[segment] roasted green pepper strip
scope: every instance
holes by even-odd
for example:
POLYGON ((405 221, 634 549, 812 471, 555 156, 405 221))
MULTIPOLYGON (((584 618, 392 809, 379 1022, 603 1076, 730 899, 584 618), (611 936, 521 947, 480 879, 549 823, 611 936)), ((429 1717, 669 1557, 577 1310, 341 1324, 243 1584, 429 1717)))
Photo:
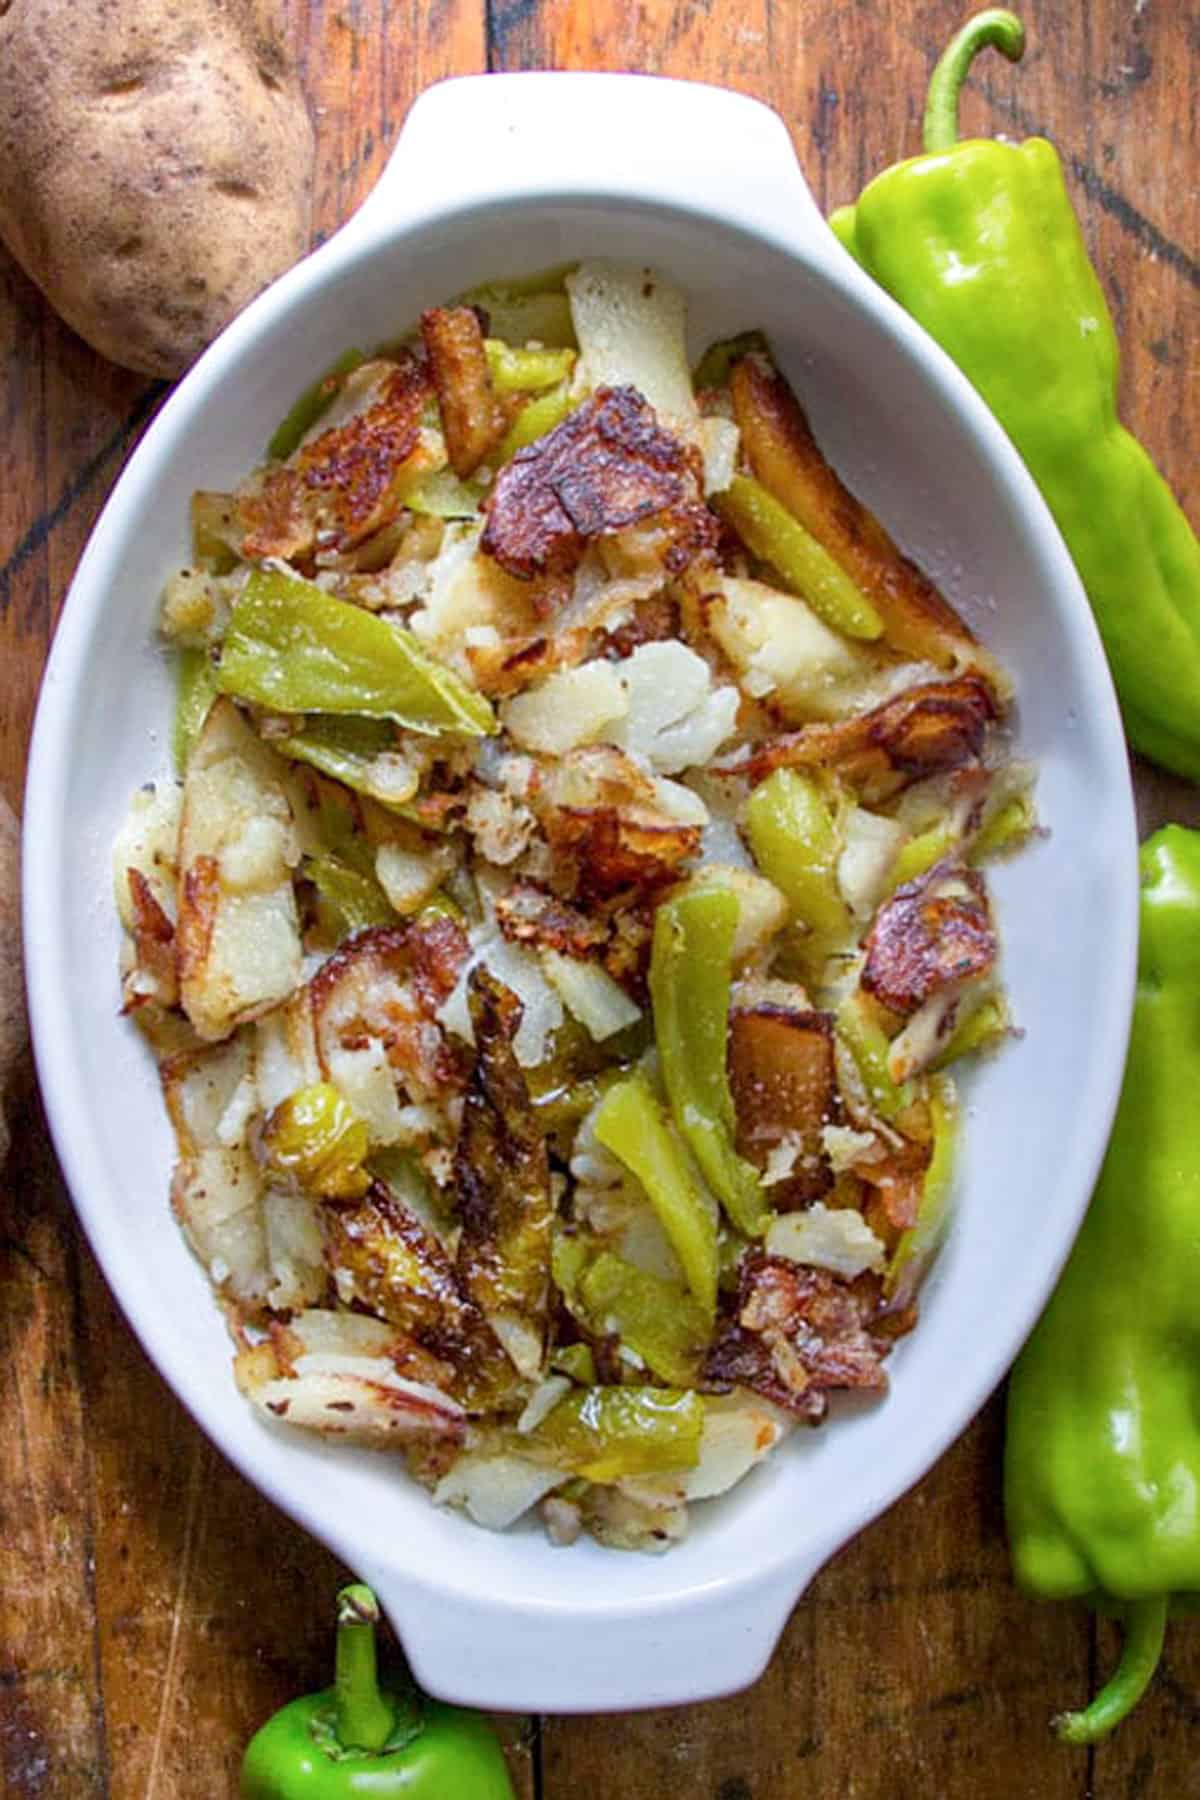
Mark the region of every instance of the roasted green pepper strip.
POLYGON ((715 1315, 718 1264, 716 1208, 698 1186, 681 1145, 673 1135, 665 1115, 644 1075, 638 1070, 609 1090, 596 1115, 594 1129, 597 1140, 638 1178, 682 1266, 689 1289, 709 1320, 715 1315))
POLYGON ((267 456, 273 460, 285 460, 292 455, 307 433, 329 408, 343 384, 344 377, 364 362, 363 353, 355 348, 342 354, 318 380, 299 397, 274 432, 267 446, 267 456))
POLYGON ((296 1091, 272 1110, 264 1122, 262 1140, 268 1168, 293 1176, 309 1191, 326 1199, 349 1199, 363 1196, 371 1182, 363 1166, 369 1149, 368 1129, 336 1087, 324 1081, 296 1091))
POLYGON ((488 332, 510 344, 526 344, 532 341, 549 348, 577 348, 577 343, 570 304, 564 285, 565 278, 576 265, 570 264, 533 275, 479 286, 460 298, 456 304, 476 306, 486 314, 488 332))
POLYGON ((1168 1599, 1200 1592, 1200 1526, 1194 1500, 1200 1489, 1200 1448, 1195 1373, 1200 1357, 1200 1139, 1194 1117, 1200 1071, 1200 833, 1168 825, 1143 846, 1138 979, 1124 1083, 1105 1160, 1086 1218, 1058 1286, 1012 1372, 1008 1398, 1005 1499, 1011 1555, 1019 1584, 1044 1598, 1078 1597, 1125 1615, 1126 1651, 1113 1682, 1092 1706, 1060 1727, 1072 1743, 1092 1742, 1119 1722, 1147 1684, 1168 1599))
POLYGON ((462 480, 447 466, 440 469, 423 471, 400 492, 403 505, 412 513, 448 520, 471 520, 476 517, 483 494, 483 488, 475 483, 462 480))
POLYGON ((555 428, 570 414, 577 402, 568 382, 559 387, 530 400, 517 415, 510 426, 496 453, 494 460, 497 466, 504 466, 519 452, 555 428))
POLYGON ((423 734, 453 733, 479 737, 497 729, 488 700, 472 691, 450 670, 432 660, 412 634, 323 591, 315 584, 271 570, 254 570, 233 607, 216 676, 221 691, 282 713, 352 714, 393 721, 423 734))
POLYGON ((1029 836, 1034 829, 1036 820, 1032 802, 1028 796, 1015 796, 1000 806, 984 823, 971 842, 968 851, 969 860, 974 863, 1013 848, 1029 836))
POLYGON ((599 1483, 689 1469, 697 1464, 704 1421, 704 1403, 697 1392, 652 1387, 602 1386, 567 1394, 532 1432, 520 1438, 523 1453, 569 1473, 599 1483))
POLYGON ((290 758, 305 763, 355 791, 368 796, 386 808, 405 809, 417 790, 418 780, 396 756, 396 736, 388 721, 362 717, 313 714, 304 721, 302 729, 292 735, 272 739, 272 747, 290 758))
POLYGON ((958 834, 950 822, 943 818, 907 840, 900 849, 888 875, 886 889, 888 893, 926 873, 958 842, 958 834))
POLYGON ((941 1070, 962 1057, 996 1043, 1009 1029, 1009 1014, 1004 999, 999 995, 991 995, 974 1008, 953 1030, 943 1049, 929 1067, 934 1070, 941 1070))
POLYGON ((606 1250, 585 1268, 579 1281, 579 1295, 592 1323, 601 1331, 614 1333, 642 1358, 653 1374, 669 1384, 681 1388, 694 1386, 710 1333, 710 1320, 699 1303, 675 1284, 627 1262, 606 1250))
POLYGON ((322 906, 325 923, 339 939, 369 927, 396 924, 397 916, 378 881, 370 874, 347 863, 334 854, 304 859, 303 873, 316 889, 322 906))
POLYGON ((885 1120, 893 1120, 913 1102, 914 1092, 911 1082, 899 1087, 888 1072, 890 1042, 860 989, 856 989, 839 1004, 836 1015, 836 1028, 857 1067, 873 1109, 885 1120))
POLYGON ((572 348, 518 348, 498 338, 487 338, 484 345, 493 389, 497 394, 509 395, 555 387, 569 378, 578 355, 572 348))
POLYGON ((949 1221, 957 1134, 958 1110, 953 1082, 944 1076, 934 1076, 930 1082, 929 1101, 932 1135, 932 1154, 924 1179, 916 1224, 902 1234, 887 1270, 884 1287, 886 1301, 897 1308, 912 1300, 939 1247, 949 1221))
POLYGON ((729 486, 710 501, 755 557, 771 566, 791 591, 799 595, 827 625, 849 637, 862 640, 875 640, 883 635, 883 621, 875 608, 826 550, 768 490, 751 477, 736 474, 729 486))
POLYGON ((571 1380, 586 1387, 595 1386, 597 1379, 594 1355, 589 1345, 582 1343, 576 1343, 561 1348, 552 1354, 549 1367, 555 1372, 567 1375, 571 1380))
POLYGON ((733 945, 739 917, 738 898, 729 890, 698 888, 680 893, 659 905, 655 915, 649 980, 656 1041, 664 1084, 675 1121, 706 1179, 734 1225, 748 1236, 761 1235, 768 1218, 758 1171, 737 1154, 735 1109, 726 1069, 733 945))
POLYGON ((851 919, 837 883, 837 864, 841 846, 833 814, 817 782, 797 770, 780 769, 754 788, 746 805, 746 827, 754 859, 761 872, 785 895, 794 918, 822 942, 836 941, 849 935, 851 919))
POLYGON ((176 697, 172 736, 173 761, 178 774, 183 775, 192 750, 218 690, 212 661, 207 649, 185 648, 178 653, 176 677, 176 697))
POLYGON ((1070 201, 1058 155, 1049 142, 957 141, 957 93, 973 55, 990 43, 1015 60, 1021 53, 1024 33, 1013 14, 994 8, 966 24, 933 74, 925 133, 925 154, 884 171, 868 185, 855 209, 843 209, 830 223, 862 265, 946 350, 977 388, 1019 451, 1057 521, 1089 596, 1106 649, 1132 744, 1143 754, 1193 779, 1200 777, 1200 542, 1142 446, 1120 425, 1117 415, 1118 346, 1110 314, 1070 201))
POLYGON ((380 1613, 372 1592, 356 1584, 343 1590, 338 1599, 335 1686, 289 1703, 260 1729, 247 1748, 241 1769, 240 1792, 244 1800, 476 1800, 513 1800, 513 1791, 502 1751, 495 1737, 478 1715, 432 1701, 415 1691, 380 1690, 376 1667, 375 1629, 380 1613))

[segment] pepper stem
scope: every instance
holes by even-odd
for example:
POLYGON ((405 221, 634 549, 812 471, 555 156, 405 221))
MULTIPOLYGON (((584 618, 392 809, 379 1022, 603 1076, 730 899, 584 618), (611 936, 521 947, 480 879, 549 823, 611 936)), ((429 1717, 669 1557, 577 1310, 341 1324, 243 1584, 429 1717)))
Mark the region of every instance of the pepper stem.
POLYGON ((1091 1745, 1104 1738, 1131 1712, 1143 1695, 1155 1671, 1162 1652, 1168 1611, 1168 1597, 1162 1596, 1136 1602, 1126 1609, 1123 1622, 1124 1638, 1118 1666, 1107 1684, 1085 1709, 1060 1715, 1054 1722, 1054 1728, 1061 1741, 1077 1745, 1091 1745))
POLYGON ((344 1748, 378 1752, 387 1741, 395 1724, 395 1711, 382 1695, 378 1686, 375 1628, 381 1614, 373 1592, 363 1584, 353 1584, 340 1591, 337 1600, 337 1628, 335 1662, 335 1726, 337 1737, 344 1748))
POLYGON ((927 154, 950 150, 958 142, 958 112, 960 92, 975 56, 986 47, 995 47, 1011 62, 1021 59, 1025 45, 1024 26, 1015 14, 1004 8, 988 8, 969 19, 950 42, 935 67, 929 85, 923 127, 923 144, 927 154))

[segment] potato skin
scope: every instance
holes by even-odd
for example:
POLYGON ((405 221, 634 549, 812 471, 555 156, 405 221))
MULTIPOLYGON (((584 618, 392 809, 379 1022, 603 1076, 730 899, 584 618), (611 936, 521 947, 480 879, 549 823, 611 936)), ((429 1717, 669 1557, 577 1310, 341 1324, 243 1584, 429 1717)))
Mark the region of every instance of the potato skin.
POLYGON ((180 375, 239 310, 309 248, 314 144, 312 126, 273 0, 0 0, 0 238, 72 328, 112 362, 167 379, 180 375))

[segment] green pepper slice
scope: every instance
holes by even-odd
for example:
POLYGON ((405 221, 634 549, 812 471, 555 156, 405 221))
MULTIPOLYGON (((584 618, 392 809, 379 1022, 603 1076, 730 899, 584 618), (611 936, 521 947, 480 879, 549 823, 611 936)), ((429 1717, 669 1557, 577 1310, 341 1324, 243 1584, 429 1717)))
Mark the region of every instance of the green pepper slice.
POLYGON ((263 1145, 269 1169, 294 1176, 305 1189, 324 1198, 347 1199, 362 1197, 371 1183, 364 1166, 369 1146, 368 1128, 336 1087, 326 1081, 296 1091, 270 1111, 263 1125, 263 1145))
POLYGON ((758 1172, 735 1150, 736 1116, 726 1068, 733 944, 739 918, 738 898, 729 890, 701 888, 683 892, 661 904, 655 914, 649 982, 656 1040, 664 1082, 675 1120, 703 1174, 735 1226, 748 1236, 760 1235, 768 1219, 758 1172))
POLYGON ((172 732, 172 750, 175 769, 181 775, 186 771, 187 763, 212 703, 218 692, 214 667, 207 648, 184 648, 178 654, 176 677, 176 698, 172 732))
POLYGON ((637 1070, 610 1089, 595 1116, 595 1138, 637 1176, 681 1264, 690 1290, 709 1320, 715 1315, 718 1266, 716 1210, 696 1182, 684 1150, 671 1131, 668 1121, 644 1074, 637 1070))
POLYGON ((710 1321, 697 1301, 672 1282, 634 1266, 611 1252, 603 1251, 584 1270, 578 1284, 579 1295, 591 1321, 602 1331, 612 1331, 646 1363, 654 1375, 671 1385, 682 1388, 694 1386, 710 1332, 710 1321))
POLYGON ((491 705, 451 671, 432 659, 412 634, 327 593, 314 584, 273 570, 254 569, 234 606, 222 647, 216 678, 221 691, 281 713, 351 714, 392 720, 409 729, 431 735, 449 732, 471 736, 488 735, 497 729, 491 705))
POLYGON ((932 1130, 932 1156, 925 1174, 916 1224, 903 1233, 894 1252, 884 1282, 885 1299, 898 1306, 912 1298, 936 1252, 948 1223, 953 1183, 958 1114, 954 1085, 946 1076, 934 1076, 930 1082, 929 1102, 932 1130))
POLYGON ((625 1478, 687 1470, 698 1463, 704 1419, 704 1404, 698 1393, 673 1389, 625 1386, 591 1387, 567 1394, 535 1429, 520 1440, 526 1455, 596 1483, 611 1483, 625 1478))
POLYGON ((531 399, 515 417, 497 451, 494 461, 501 468, 519 452, 558 426, 571 412, 577 403, 569 382, 531 399))
POLYGON ((407 813, 415 785, 402 797, 397 795, 394 783, 389 783, 387 765, 379 761, 397 750, 395 732, 387 721, 361 717, 314 714, 305 719, 301 730, 288 736, 272 739, 272 747, 287 757, 302 762, 359 793, 364 794, 386 808, 407 813))
POLYGON ((773 568, 790 590, 799 595, 826 624, 848 637, 870 641, 883 636, 883 621, 876 609, 829 553, 767 489, 751 477, 736 475, 727 489, 712 497, 711 503, 756 557, 773 568))
POLYGON ((493 389, 497 394, 509 395, 555 387, 569 378, 577 358, 576 350, 568 348, 518 348, 498 338, 488 337, 485 341, 485 350, 493 389))
POLYGON ((841 848, 833 814, 816 781, 797 770, 779 769, 753 789, 746 806, 746 827, 754 860, 762 873, 785 895, 794 918, 822 941, 839 940, 850 933, 850 915, 837 884, 837 864, 841 848))
POLYGON ((305 858, 302 872, 317 890, 325 922, 339 940, 369 927, 396 924, 397 915, 378 881, 363 869, 355 868, 336 855, 305 858))

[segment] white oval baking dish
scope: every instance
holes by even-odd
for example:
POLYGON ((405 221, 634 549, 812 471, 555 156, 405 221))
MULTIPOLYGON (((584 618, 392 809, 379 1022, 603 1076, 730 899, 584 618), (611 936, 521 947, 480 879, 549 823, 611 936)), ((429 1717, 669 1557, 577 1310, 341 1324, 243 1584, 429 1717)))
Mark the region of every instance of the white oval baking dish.
POLYGON ((1125 747, 1099 639, 1060 537, 1011 446, 962 376, 835 244, 804 185, 781 119, 755 102, 717 89, 629 76, 535 74, 454 80, 419 99, 375 192, 347 227, 239 317, 171 397, 119 481, 81 562, 53 648, 39 707, 25 805, 25 929, 37 1063, 55 1142, 83 1224, 135 1331, 200 1425, 247 1476, 378 1589, 419 1677, 436 1695, 497 1708, 572 1711, 696 1702, 752 1682, 814 1571, 930 1466, 990 1394, 1032 1323, 1067 1252, 1098 1167, 1123 1069, 1137 932, 1135 838, 1125 747), (768 332, 833 460, 1016 673, 1020 754, 1037 760, 1045 839, 994 874, 1009 988, 1025 1036, 967 1079, 966 1136, 953 1232, 926 1291, 920 1328, 893 1355, 891 1396, 796 1438, 724 1501, 696 1509, 690 1540, 662 1558, 550 1546, 534 1525, 498 1537, 433 1506, 391 1460, 262 1426, 233 1390, 224 1326, 166 1204, 173 1145, 150 1061, 117 1010, 117 928, 110 895, 109 844, 134 786, 167 766, 170 683, 154 637, 161 581, 184 556, 190 491, 230 484, 259 457, 267 432, 302 388, 345 347, 387 340, 426 306, 481 280, 531 271, 585 254, 644 260, 664 268, 689 291, 694 344, 756 324, 768 332))

